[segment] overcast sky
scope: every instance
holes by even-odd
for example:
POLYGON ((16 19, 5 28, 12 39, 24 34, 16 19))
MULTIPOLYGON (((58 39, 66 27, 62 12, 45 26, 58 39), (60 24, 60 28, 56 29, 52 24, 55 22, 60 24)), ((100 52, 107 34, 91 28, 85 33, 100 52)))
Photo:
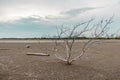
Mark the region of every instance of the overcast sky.
POLYGON ((113 30, 114 31, 120 28, 120 0, 0 0, 0 37, 39 37, 47 35, 54 35, 56 30, 56 28, 54 27, 59 26, 65 24, 74 24, 82 22, 80 21, 85 21, 90 19, 91 18, 101 19, 104 18, 108 18, 114 15, 114 19, 112 20, 115 22, 110 25, 113 27, 114 27, 113 30))

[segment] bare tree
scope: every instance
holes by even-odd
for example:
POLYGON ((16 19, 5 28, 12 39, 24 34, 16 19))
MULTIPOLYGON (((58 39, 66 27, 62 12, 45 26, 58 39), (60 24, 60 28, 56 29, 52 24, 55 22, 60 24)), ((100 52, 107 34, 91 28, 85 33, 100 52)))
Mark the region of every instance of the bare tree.
POLYGON ((95 42, 94 38, 95 39, 103 36, 105 36, 105 33, 106 35, 109 28, 108 25, 112 23, 112 18, 114 17, 109 18, 111 19, 106 20, 102 19, 103 20, 99 20, 101 21, 95 25, 94 24, 91 28, 90 25, 95 20, 93 19, 92 19, 88 21, 75 25, 71 28, 66 27, 62 26, 59 30, 57 27, 57 40, 55 40, 55 48, 54 46, 55 55, 57 58, 65 62, 69 65, 73 63, 72 62, 77 60, 79 58, 84 55, 84 54, 93 42, 95 42), (73 58, 71 57, 73 53, 72 52, 73 47, 78 38, 85 34, 85 33, 93 31, 94 36, 90 38, 88 38, 87 42, 84 43, 86 44, 84 44, 80 53, 78 53, 79 55, 73 58), (58 44, 58 40, 61 40, 63 43, 65 47, 66 51, 66 56, 64 57, 62 57, 58 51, 59 50, 58 47, 60 44, 58 44))

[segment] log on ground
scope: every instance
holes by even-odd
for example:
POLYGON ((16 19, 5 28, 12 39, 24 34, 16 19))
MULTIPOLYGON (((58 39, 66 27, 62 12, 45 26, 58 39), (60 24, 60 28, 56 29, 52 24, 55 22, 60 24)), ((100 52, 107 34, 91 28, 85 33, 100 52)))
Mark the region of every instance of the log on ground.
POLYGON ((11 49, 5 48, 0 48, 0 50, 9 50, 11 49))
POLYGON ((45 53, 37 53, 29 52, 25 55, 29 55, 38 56, 51 56, 49 54, 45 53))

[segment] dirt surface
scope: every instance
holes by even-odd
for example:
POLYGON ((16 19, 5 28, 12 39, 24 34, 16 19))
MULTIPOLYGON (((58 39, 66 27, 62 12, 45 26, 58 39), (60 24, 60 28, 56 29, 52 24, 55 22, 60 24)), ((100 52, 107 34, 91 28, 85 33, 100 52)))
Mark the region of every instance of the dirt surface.
MULTIPOLYGON (((0 80, 120 80, 120 41, 118 40, 111 40, 109 41, 103 41, 97 42, 91 45, 91 47, 87 50, 86 54, 79 59, 72 64, 74 65, 67 65, 63 62, 57 59, 54 55, 55 54, 52 50, 54 45, 53 42, 42 42, 38 44, 38 43, 33 41, 32 43, 28 42, 29 43, 25 42, 8 42, 10 41, 4 42, 5 41, 0 42, 0 80), (48 53, 51 55, 49 56, 29 56, 25 54, 28 52, 37 52, 48 53), (26 48, 26 45, 30 45, 30 48, 26 48)), ((76 42, 74 46, 73 56, 77 56, 79 53, 81 49, 81 48, 85 41, 79 41, 81 42, 76 42)), ((62 56, 65 54, 64 47, 60 46, 62 47, 59 47, 59 51, 62 56)))

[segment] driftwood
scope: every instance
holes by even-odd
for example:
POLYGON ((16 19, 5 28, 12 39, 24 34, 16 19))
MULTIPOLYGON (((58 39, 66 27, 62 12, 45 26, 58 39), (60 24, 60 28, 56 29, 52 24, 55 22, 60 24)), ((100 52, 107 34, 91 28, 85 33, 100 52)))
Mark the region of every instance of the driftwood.
POLYGON ((5 48, 0 48, 0 50, 9 50, 11 49, 5 48))
POLYGON ((51 56, 49 54, 43 53, 37 53, 29 52, 25 55, 29 55, 38 56, 51 56))

